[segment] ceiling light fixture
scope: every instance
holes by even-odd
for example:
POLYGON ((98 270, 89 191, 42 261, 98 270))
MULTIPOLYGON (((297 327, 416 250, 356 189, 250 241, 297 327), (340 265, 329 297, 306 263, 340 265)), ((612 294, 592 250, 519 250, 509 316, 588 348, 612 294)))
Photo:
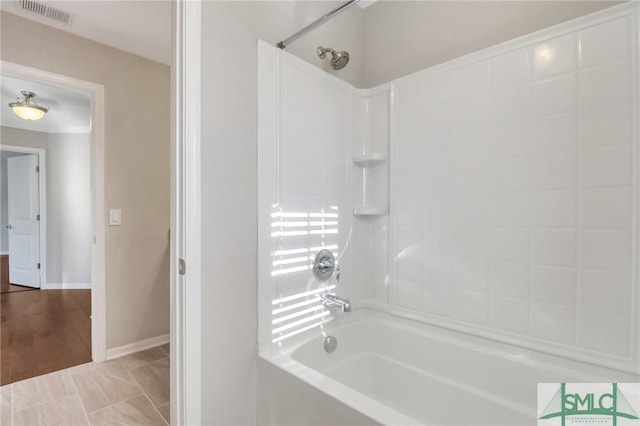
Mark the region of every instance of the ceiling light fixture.
POLYGON ((15 102, 8 103, 14 113, 19 117, 25 120, 39 120, 49 111, 49 107, 45 106, 37 105, 33 99, 36 95, 35 93, 28 91, 21 91, 24 99, 17 98, 15 102))

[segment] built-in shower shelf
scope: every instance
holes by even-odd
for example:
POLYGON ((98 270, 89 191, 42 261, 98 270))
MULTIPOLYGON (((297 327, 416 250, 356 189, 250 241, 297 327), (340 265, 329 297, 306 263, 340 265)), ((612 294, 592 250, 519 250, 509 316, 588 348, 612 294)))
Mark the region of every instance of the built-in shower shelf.
POLYGON ((354 164, 363 167, 369 167, 385 163, 387 160, 386 155, 379 153, 374 153, 370 154, 355 156, 353 159, 354 164))
POLYGON ((387 209, 385 208, 371 207, 358 207, 353 210, 354 217, 355 216, 377 216, 386 215, 387 213, 387 209))

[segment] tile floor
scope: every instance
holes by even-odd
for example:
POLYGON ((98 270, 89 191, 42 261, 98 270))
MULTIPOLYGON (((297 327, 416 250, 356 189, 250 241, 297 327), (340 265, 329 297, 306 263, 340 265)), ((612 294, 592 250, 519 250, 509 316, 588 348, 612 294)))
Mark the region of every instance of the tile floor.
POLYGON ((74 426, 79 425, 168 425, 169 418, 169 345, 163 345, 103 363, 87 363, 45 375, 0 387, 0 426, 34 426, 47 425, 74 426))

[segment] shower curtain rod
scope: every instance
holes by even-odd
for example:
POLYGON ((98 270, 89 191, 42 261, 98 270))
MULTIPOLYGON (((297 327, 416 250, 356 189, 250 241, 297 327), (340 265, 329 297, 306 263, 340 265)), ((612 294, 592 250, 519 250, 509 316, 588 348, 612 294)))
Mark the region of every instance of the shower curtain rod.
POLYGON ((277 43, 277 48, 283 49, 291 43, 300 37, 324 23, 345 10, 361 0, 350 0, 334 9, 329 12, 318 19, 314 21, 297 32, 288 38, 284 40, 277 43))

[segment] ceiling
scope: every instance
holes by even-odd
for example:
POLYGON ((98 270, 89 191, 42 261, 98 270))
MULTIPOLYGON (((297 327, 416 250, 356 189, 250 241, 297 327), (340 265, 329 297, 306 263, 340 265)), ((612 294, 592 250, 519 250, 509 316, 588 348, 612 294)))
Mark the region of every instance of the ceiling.
POLYGON ((65 88, 51 86, 10 77, 3 76, 0 80, 0 124, 4 126, 49 133, 87 133, 91 132, 90 113, 90 99, 88 95, 65 88), (22 98, 20 92, 24 90, 36 92, 35 102, 39 104, 49 106, 50 110, 43 118, 37 121, 29 121, 18 118, 12 111, 8 104, 18 97, 22 98))
MULTIPOLYGON (((112 0, 90 0, 75 1, 53 0, 34 0, 40 3, 71 15, 68 23, 59 22, 21 9, 17 0, 0 0, 0 8, 4 11, 68 32, 159 62, 170 65, 172 58, 171 18, 172 14, 171 1, 163 0, 138 0, 134 1, 112 0)), ((4 126, 51 133, 90 133, 90 100, 88 95, 63 88, 2 76, 0 80, 0 124, 4 126), (7 104, 20 96, 22 89, 37 93, 35 100, 39 104, 51 106, 50 111, 39 121, 26 121, 15 116, 7 104)))
POLYGON ((114 0, 107 1, 101 0, 66 1, 62 0, 35 0, 39 2, 72 15, 68 24, 61 23, 18 8, 18 0, 2 0, 1 4, 2 10, 120 49, 165 64, 171 64, 172 56, 172 37, 171 32, 172 24, 171 20, 172 12, 171 1, 145 0, 130 1, 114 0))

